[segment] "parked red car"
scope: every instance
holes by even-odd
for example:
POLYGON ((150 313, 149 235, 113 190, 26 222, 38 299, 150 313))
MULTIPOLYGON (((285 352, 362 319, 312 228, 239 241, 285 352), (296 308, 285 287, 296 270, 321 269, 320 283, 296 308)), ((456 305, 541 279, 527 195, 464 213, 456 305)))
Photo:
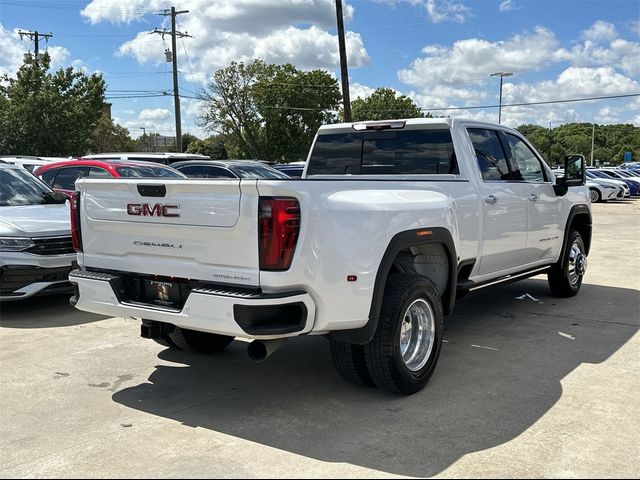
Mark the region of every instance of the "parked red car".
POLYGON ((187 178, 183 174, 171 168, 161 164, 149 162, 121 161, 116 160, 108 161, 79 159, 74 161, 57 162, 44 165, 35 170, 34 174, 55 190, 70 195, 75 189, 75 182, 78 178, 85 177, 94 178, 117 177, 153 178, 157 177, 172 178, 187 178))

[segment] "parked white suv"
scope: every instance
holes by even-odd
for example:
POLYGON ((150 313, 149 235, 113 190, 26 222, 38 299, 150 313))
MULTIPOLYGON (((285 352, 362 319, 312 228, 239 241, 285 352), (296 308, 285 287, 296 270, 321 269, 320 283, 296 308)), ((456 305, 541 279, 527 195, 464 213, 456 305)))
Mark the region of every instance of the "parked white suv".
POLYGON ((72 245, 69 209, 65 196, 54 191, 22 167, 0 162, 0 301, 18 300, 27 298, 37 294, 71 292, 71 286, 68 282, 68 275, 76 258, 72 245))

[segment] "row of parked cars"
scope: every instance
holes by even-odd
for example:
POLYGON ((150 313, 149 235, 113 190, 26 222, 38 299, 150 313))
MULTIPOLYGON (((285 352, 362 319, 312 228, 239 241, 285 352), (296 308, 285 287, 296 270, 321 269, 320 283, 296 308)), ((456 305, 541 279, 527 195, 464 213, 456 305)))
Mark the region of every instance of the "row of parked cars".
MULTIPOLYGON (((203 155, 173 154, 125 154, 119 153, 87 156, 79 159, 70 159, 31 157, 0 157, 0 301, 27 298, 36 294, 57 293, 68 288, 67 277, 76 256, 72 246, 67 198, 74 190, 76 180, 81 177, 180 178, 227 179, 231 178, 254 179, 285 179, 302 177, 305 162, 298 162, 271 166, 263 162, 243 160, 226 160, 214 161, 203 155)), ((640 164, 635 168, 588 169, 586 173, 592 203, 640 195, 640 164)))
POLYGON ((76 256, 72 244, 68 198, 73 193, 77 178, 183 178, 187 177, 209 179, 237 178, 252 179, 264 178, 277 179, 288 179, 301 176, 305 163, 277 166, 290 174, 258 161, 236 160, 213 161, 203 155, 171 154, 101 154, 75 159, 14 156, 0 158, 0 301, 24 299, 37 294, 62 293, 69 291, 68 275, 76 256))
MULTIPOLYGON (((618 168, 599 168, 587 167, 586 174, 586 184, 589 188, 591 203, 605 202, 611 200, 617 200, 634 196, 640 196, 640 165, 635 168, 635 164, 630 166, 624 165, 618 168)), ((555 169, 556 176, 561 176, 565 173, 560 169, 555 169)))

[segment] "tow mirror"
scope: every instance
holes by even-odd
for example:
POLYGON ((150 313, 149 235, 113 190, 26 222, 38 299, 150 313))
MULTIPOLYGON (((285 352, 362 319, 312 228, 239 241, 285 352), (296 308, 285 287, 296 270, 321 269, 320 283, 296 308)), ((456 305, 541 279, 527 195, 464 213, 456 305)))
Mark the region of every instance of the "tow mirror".
POLYGON ((562 196, 566 194, 569 187, 585 185, 586 181, 585 166, 585 157, 581 155, 570 155, 565 156, 564 165, 564 176, 557 178, 554 188, 555 191, 558 196, 562 196))

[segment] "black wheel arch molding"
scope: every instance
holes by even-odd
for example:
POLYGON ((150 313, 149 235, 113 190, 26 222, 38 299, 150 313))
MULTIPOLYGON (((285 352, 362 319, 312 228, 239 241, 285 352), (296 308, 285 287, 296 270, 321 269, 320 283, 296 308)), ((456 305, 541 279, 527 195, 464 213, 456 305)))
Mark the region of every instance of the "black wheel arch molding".
POLYGON ((388 244, 377 271, 368 322, 362 327, 355 329, 334 331, 328 334, 329 338, 335 341, 346 343, 363 345, 369 343, 374 336, 378 325, 386 283, 394 261, 399 253, 405 249, 422 245, 439 244, 443 246, 447 254, 449 270, 447 284, 442 298, 444 314, 448 315, 452 312, 455 301, 457 287, 458 261, 454 240, 449 230, 443 227, 424 227, 422 228, 409 230, 397 233, 388 244))
POLYGON ((577 204, 572 207, 568 215, 563 235, 563 241, 559 263, 561 267, 564 267, 564 258, 562 254, 567 247, 570 232, 572 228, 578 231, 581 235, 584 243, 586 255, 588 255, 590 250, 592 235, 592 220, 590 208, 585 204, 577 204))

